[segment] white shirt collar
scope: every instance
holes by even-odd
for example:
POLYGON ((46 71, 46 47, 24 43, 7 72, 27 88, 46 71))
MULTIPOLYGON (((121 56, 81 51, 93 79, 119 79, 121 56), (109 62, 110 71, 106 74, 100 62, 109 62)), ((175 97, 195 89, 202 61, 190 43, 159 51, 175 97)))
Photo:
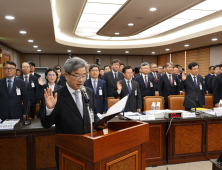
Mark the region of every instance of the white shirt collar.
MULTIPOLYGON (((71 94, 72 94, 76 91, 70 87, 66 81, 66 85, 68 89, 68 90, 70 93, 71 94)), ((76 90, 80 92, 80 89, 76 90)))
MULTIPOLYGON (((25 79, 26 74, 25 76, 23 73, 23 78, 25 79)), ((30 75, 30 74, 27 75, 29 79, 30 75)))
POLYGON ((169 75, 171 75, 172 78, 172 72, 171 74, 168 74, 166 71, 166 74, 169 78, 169 75))
POLYGON ((49 85, 48 83, 49 89, 51 88, 53 92, 55 87, 55 82, 54 85, 49 85))
POLYGON ((34 76, 34 72, 33 73, 29 73, 34 76))
POLYGON ((92 78, 91 77, 91 82, 97 81, 96 82, 97 84, 98 81, 98 77, 96 80, 92 78))
POLYGON ((196 79, 198 74, 196 75, 195 76, 190 73, 190 74, 192 78, 196 77, 196 79))
POLYGON ((130 84, 132 79, 128 80, 126 79, 124 78, 126 82, 127 85, 129 80, 129 82, 130 84))

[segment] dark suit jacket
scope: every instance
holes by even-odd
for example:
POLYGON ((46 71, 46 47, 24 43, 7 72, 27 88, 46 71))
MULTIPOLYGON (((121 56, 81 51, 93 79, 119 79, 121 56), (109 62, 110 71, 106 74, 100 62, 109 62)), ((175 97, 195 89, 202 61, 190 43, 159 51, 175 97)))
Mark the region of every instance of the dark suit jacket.
POLYGON ((24 81, 21 80, 15 77, 11 93, 11 95, 9 95, 7 87, 6 78, 4 78, 0 79, 0 119, 4 120, 9 118, 9 114, 12 119, 21 119, 23 118, 23 114, 27 114, 28 104, 28 96, 26 87, 24 81), (21 95, 17 95, 16 90, 16 88, 19 88, 21 93, 21 95), (24 103, 24 108, 22 105, 22 100, 24 103))
POLYGON ((98 78, 104 80, 104 75, 102 76, 101 76, 98 78))
MULTIPOLYGON (((140 91, 139 84, 135 81, 132 80, 131 82, 132 86, 131 93, 128 98, 124 111, 126 112, 130 111, 131 112, 137 112, 137 109, 142 109, 142 104, 140 91), (135 95, 135 91, 137 91, 137 95, 135 95)), ((118 94, 117 90, 117 86, 114 92, 114 97, 116 98, 120 97, 120 99, 124 98, 125 96, 129 94, 128 86, 127 85, 125 79, 121 80, 118 82, 122 85, 122 89, 120 94, 118 94)))
MULTIPOLYGON (((27 88, 28 96, 30 104, 31 107, 35 106, 38 102, 39 104, 39 96, 38 98, 39 90, 38 92, 39 87, 38 78, 32 75, 30 75, 29 80, 29 82, 27 88), (32 81, 34 83, 35 87, 32 87, 31 85, 32 81)), ((17 77, 24 81, 23 76, 22 74, 21 76, 17 77)))
MULTIPOLYGON (((95 96, 96 100, 96 107, 97 113, 103 114, 101 113, 106 112, 107 112, 107 95, 106 82, 100 79, 98 79, 97 89, 96 92, 95 96), (99 89, 103 90, 102 91, 102 95, 99 95, 99 89)), ((93 90, 94 90, 93 88, 91 79, 89 79, 85 81, 84 86, 91 88, 93 90)))
MULTIPOLYGON (((39 86, 39 97, 42 102, 41 103, 37 117, 40 118, 41 118, 41 116, 45 106, 47 105, 45 105, 44 94, 44 89, 45 89, 49 88, 48 83, 46 84, 42 85, 44 86, 40 85, 39 86)), ((63 86, 58 85, 55 83, 54 91, 55 91, 62 87, 63 86)))
POLYGON ((159 95, 164 97, 165 103, 169 102, 168 101, 168 96, 171 95, 177 95, 179 94, 178 85, 179 87, 179 82, 176 75, 174 74, 172 74, 172 87, 169 80, 167 74, 165 74, 161 76, 159 82, 159 95), (174 83, 175 82, 177 83, 174 83))
POLYGON ((60 79, 59 80, 56 84, 61 86, 65 86, 66 84, 66 82, 60 79))
POLYGON ((61 80, 66 82, 65 76, 61 75, 60 78, 61 80))
POLYGON ((207 82, 204 83, 207 83, 208 87, 209 92, 208 90, 209 95, 210 94, 213 94, 213 87, 212 82, 213 84, 213 80, 215 77, 215 75, 213 75, 209 77, 207 82))
MULTIPOLYGON (((116 86, 116 84, 113 73, 112 71, 108 71, 110 72, 106 72, 104 75, 104 81, 106 82, 107 92, 107 97, 114 97, 113 94, 115 90, 116 86)), ((124 78, 123 74, 118 71, 117 81, 124 79, 124 78)))
POLYGON ((205 106, 205 87, 204 85, 202 76, 198 75, 197 76, 197 90, 195 87, 194 83, 190 74, 186 76, 186 80, 181 82, 179 86, 179 91, 183 91, 181 90, 185 89, 185 95, 188 96, 184 98, 184 107, 187 108, 192 108, 196 106, 194 104, 196 100, 196 95, 198 98, 198 100, 201 107, 203 107, 204 104, 205 106), (202 86, 202 90, 200 90, 200 83, 202 86), (194 102, 192 102, 188 99, 190 99, 194 102))
POLYGON ((159 73, 156 73, 157 82, 156 82, 152 72, 148 73, 148 75, 153 77, 154 78, 155 86, 155 91, 159 91, 159 90, 158 87, 159 89, 158 83, 159 85, 159 80, 161 76, 159 73))
POLYGON ((215 76, 214 80, 213 81, 213 88, 214 102, 215 104, 219 103, 220 99, 222 99, 222 73, 218 74, 220 75, 215 76))
POLYGON ((143 98, 146 96, 155 96, 155 81, 154 77, 148 75, 148 84, 146 89, 145 83, 141 74, 140 76, 136 77, 135 81, 138 82, 140 89, 142 104, 143 102, 143 98), (150 83, 154 84, 153 85, 153 87, 150 86, 150 83))
POLYGON ((139 73, 135 76, 134 77, 135 79, 142 74, 139 73))
POLYGON ((208 84, 207 83, 210 76, 211 78, 211 74, 209 74, 205 76, 205 90, 208 91, 209 91, 208 84))
POLYGON ((42 76, 36 73, 34 73, 34 77, 35 76, 38 78, 42 76))

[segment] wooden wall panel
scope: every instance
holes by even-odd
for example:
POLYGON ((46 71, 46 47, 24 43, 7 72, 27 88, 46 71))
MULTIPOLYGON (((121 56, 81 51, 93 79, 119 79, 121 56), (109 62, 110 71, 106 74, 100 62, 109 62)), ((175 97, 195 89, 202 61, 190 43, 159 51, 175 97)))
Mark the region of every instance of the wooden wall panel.
POLYGON ((41 65, 39 66, 44 67, 53 68, 54 66, 58 64, 58 55, 41 55, 40 58, 41 56, 40 61, 41 59, 41 65))
POLYGON ((162 66, 166 66, 164 65, 168 62, 170 62, 170 54, 166 54, 164 55, 158 56, 158 66, 161 65, 162 66))
POLYGON ((157 56, 143 56, 143 60, 142 58, 143 62, 148 62, 150 64, 154 63, 157 64, 157 56))
POLYGON ((91 64, 95 64, 95 59, 94 55, 78 55, 76 56, 80 57, 85 60, 85 61, 90 63, 91 64))
POLYGON ((183 51, 184 52, 172 53, 171 56, 171 61, 175 67, 175 65, 178 65, 182 66, 183 69, 185 66, 185 52, 183 51))
POLYGON ((129 65, 133 68, 137 67, 141 67, 140 66, 143 61, 143 56, 128 56, 128 65, 129 65))
POLYGON ((26 54, 25 57, 25 61, 31 61, 35 63, 36 67, 42 67, 40 64, 40 55, 36 54, 26 54))

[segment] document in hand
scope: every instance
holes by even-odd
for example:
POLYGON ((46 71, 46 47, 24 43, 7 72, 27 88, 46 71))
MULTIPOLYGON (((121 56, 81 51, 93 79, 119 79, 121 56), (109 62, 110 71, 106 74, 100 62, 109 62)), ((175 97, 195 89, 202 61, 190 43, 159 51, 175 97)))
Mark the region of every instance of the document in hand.
POLYGON ((128 98, 129 94, 123 98, 111 107, 109 109, 104 117, 99 121, 93 125, 93 129, 98 127, 99 126, 103 126, 103 124, 110 120, 114 117, 120 113, 124 111, 128 98))

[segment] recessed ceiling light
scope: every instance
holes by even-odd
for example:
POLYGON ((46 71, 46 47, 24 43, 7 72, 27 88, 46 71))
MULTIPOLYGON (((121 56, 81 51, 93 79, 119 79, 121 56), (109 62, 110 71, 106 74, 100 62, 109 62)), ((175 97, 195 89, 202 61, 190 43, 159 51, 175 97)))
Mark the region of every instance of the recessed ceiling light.
POLYGON ((37 51, 41 51, 39 48, 37 51))
POLYGON ((169 51, 171 49, 166 49, 166 51, 169 51))
POLYGON ((152 54, 155 54, 155 52, 152 52, 152 54))
POLYGON ((26 31, 20 31, 21 34, 26 34, 26 31))
POLYGON ((190 46, 188 45, 190 44, 187 44, 183 46, 187 47, 190 46))
POLYGON ((14 20, 14 17, 12 16, 5 16, 6 19, 10 20, 14 20))
POLYGON ((129 23, 128 26, 133 26, 134 24, 133 23, 129 23))
POLYGON ((119 33, 117 32, 114 34, 119 35, 119 33))
POLYGON ((37 48, 39 47, 35 45, 32 47, 37 48))
POLYGON ((33 42, 33 40, 28 40, 28 42, 33 42))
POLYGON ((154 8, 150 8, 150 11, 156 11, 158 9, 154 8))
POLYGON ((217 41, 218 39, 217 38, 213 38, 212 41, 217 41))
POLYGON ((129 51, 125 51, 125 53, 129 53, 129 51))
POLYGON ((99 53, 102 51, 97 51, 99 53))
POLYGON ((71 52, 71 50, 67 50, 67 52, 71 52))

